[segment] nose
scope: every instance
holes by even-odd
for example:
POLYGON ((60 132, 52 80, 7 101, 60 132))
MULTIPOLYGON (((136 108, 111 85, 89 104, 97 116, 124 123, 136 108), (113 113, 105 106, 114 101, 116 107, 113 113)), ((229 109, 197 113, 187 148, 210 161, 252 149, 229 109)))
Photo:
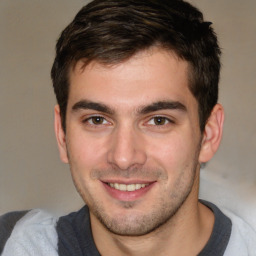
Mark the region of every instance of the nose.
POLYGON ((145 146, 142 136, 139 131, 137 131, 131 127, 127 126, 123 126, 118 128, 113 132, 109 149, 108 154, 108 162, 118 168, 122 170, 127 170, 132 167, 139 166, 143 165, 146 161, 147 158, 145 146))

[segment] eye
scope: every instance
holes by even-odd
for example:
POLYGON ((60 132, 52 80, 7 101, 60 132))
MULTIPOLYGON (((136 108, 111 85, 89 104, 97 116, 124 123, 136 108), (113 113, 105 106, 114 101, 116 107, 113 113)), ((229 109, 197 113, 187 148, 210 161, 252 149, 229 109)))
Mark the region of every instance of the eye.
POLYGON ((156 116, 152 118, 151 118, 148 123, 149 125, 153 125, 162 126, 172 122, 171 120, 165 117, 161 116, 156 116))
POLYGON ((102 125, 110 123, 103 117, 101 116, 92 116, 88 118, 83 121, 85 123, 87 123, 91 125, 102 125))

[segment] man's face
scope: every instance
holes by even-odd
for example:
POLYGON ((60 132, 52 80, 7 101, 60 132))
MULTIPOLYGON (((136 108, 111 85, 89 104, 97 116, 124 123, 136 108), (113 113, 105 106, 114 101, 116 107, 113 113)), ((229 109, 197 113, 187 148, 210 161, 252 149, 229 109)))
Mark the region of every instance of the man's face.
POLYGON ((66 124, 66 132, 62 157, 63 161, 69 162, 73 179, 77 189, 88 206, 89 206, 92 222, 102 223, 113 233, 125 235, 142 235, 150 232, 168 221, 176 212, 180 212, 185 202, 196 198, 197 194, 198 159, 200 151, 201 136, 198 117, 198 105, 188 88, 188 64, 172 53, 157 49, 153 49, 149 51, 141 52, 129 60, 117 65, 105 66, 93 61, 83 69, 83 62, 78 62, 70 77, 70 89, 67 109, 66 124))

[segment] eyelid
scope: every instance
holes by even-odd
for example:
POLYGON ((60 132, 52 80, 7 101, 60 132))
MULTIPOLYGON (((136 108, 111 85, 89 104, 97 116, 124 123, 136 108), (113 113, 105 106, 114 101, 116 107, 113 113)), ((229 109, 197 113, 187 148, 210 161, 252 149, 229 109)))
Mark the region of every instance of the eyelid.
MULTIPOLYGON (((109 119, 104 116, 105 115, 95 113, 95 114, 86 115, 86 116, 82 118, 82 123, 89 123, 89 125, 96 126, 97 126, 96 124, 92 124, 87 121, 92 120, 92 118, 99 117, 103 119, 109 124, 111 124, 113 123, 109 121, 109 119)), ((101 125, 105 125, 104 123, 102 124, 98 124, 98 126, 101 125)))
POLYGON ((147 119, 146 124, 148 124, 152 126, 159 126, 157 127, 165 126, 169 124, 173 124, 175 123, 174 119, 166 116, 165 115, 157 114, 158 115, 151 116, 147 119), (162 118, 166 120, 168 122, 162 125, 158 124, 160 125, 154 124, 150 124, 148 123, 156 118, 162 118))

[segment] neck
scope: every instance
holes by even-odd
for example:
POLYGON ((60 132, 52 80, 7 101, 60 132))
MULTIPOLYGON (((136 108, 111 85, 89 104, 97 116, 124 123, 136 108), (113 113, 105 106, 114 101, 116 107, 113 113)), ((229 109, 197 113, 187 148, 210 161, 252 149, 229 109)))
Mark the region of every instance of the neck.
POLYGON ((214 216, 210 209, 198 202, 197 191, 192 192, 176 214, 166 223, 151 233, 141 236, 121 236, 114 234, 109 231, 91 214, 92 231, 95 243, 99 251, 102 256, 112 256, 110 255, 123 256, 152 255, 152 256, 173 255, 179 255, 183 256, 192 255, 197 255, 203 248, 209 239, 213 228, 214 220, 214 216))

